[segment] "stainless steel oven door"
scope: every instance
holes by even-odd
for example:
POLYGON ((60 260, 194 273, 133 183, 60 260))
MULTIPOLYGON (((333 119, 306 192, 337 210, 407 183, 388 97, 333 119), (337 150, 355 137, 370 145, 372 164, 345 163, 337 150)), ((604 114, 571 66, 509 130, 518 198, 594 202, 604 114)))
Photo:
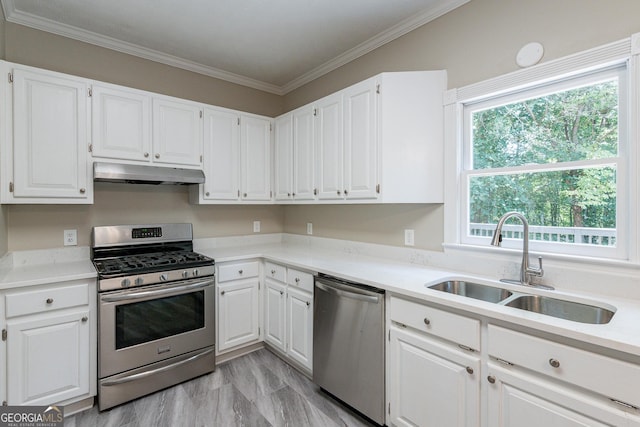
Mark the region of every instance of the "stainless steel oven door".
POLYGON ((160 285, 103 293, 99 294, 99 379, 202 348, 214 346, 215 340, 214 298, 215 294, 213 277, 174 282, 160 285))

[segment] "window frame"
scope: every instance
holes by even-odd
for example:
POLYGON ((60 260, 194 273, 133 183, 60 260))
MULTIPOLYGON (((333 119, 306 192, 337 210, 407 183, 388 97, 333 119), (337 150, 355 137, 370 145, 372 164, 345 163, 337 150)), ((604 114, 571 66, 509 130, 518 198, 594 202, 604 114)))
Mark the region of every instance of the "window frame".
MULTIPOLYGON (((640 139, 640 123, 632 118, 640 116, 640 33, 621 40, 561 58, 552 60, 465 86, 449 89, 443 96, 445 149, 444 154, 445 171, 444 182, 444 233, 443 250, 454 254, 463 251, 495 257, 500 249, 490 246, 488 237, 476 243, 466 243, 462 241, 462 222, 466 223, 462 214, 462 206, 467 203, 467 194, 462 192, 462 181, 464 141, 464 105, 537 87, 543 87, 549 82, 565 80, 577 76, 625 65, 627 90, 625 94, 628 119, 625 127, 619 129, 626 134, 626 146, 619 149, 617 177, 618 193, 617 223, 618 237, 624 235, 627 239, 626 243, 617 242, 617 249, 596 253, 589 250, 565 250, 559 242, 554 244, 555 248, 531 247, 531 252, 549 259, 564 260, 585 260, 602 265, 640 265, 640 216, 640 197, 638 197, 640 171, 636 170, 640 162, 640 151, 637 146, 640 139)), ((515 239, 515 251, 519 252, 523 242, 515 239)), ((514 250, 503 249, 505 256, 514 250)))
MULTIPOLYGON (((626 168, 628 149, 628 68, 625 62, 617 65, 555 80, 547 81, 543 84, 535 84, 526 88, 507 92, 497 96, 489 96, 467 103, 462 103, 463 113, 463 131, 462 169, 460 178, 461 192, 459 235, 462 244, 477 245, 489 245, 490 237, 468 235, 469 213, 470 181, 472 177, 535 173, 576 169, 601 166, 615 166, 616 172, 616 246, 581 245, 573 243, 549 242, 530 240, 528 245, 532 251, 549 253, 556 252, 567 254, 616 259, 626 259, 628 255, 627 215, 621 214, 627 211, 628 189, 626 168), (615 78, 618 82, 618 156, 599 159, 552 163, 473 169, 472 134, 472 113, 540 97, 563 91, 592 85, 615 78)), ((522 240, 503 237, 502 247, 517 249, 522 246, 522 240)))

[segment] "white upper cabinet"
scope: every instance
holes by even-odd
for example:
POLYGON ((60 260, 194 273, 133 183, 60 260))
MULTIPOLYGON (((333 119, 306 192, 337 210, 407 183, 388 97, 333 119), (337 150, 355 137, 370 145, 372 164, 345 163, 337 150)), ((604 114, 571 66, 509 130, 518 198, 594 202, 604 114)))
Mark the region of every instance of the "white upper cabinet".
POLYGON ((316 105, 316 120, 315 133, 316 155, 316 180, 318 187, 318 199, 334 200, 343 198, 344 183, 343 160, 343 93, 337 93, 319 100, 316 105))
POLYGON ((92 152, 94 157, 131 160, 147 162, 151 161, 151 97, 148 93, 109 85, 94 84, 92 88, 93 107, 92 128, 92 152))
POLYGON ((196 166, 201 165, 202 145, 202 109, 200 105, 190 101, 164 98, 153 98, 153 162, 161 163, 196 166))
POLYGON ((235 111, 220 109, 206 108, 204 112, 204 169, 206 180, 202 187, 204 192, 203 197, 208 200, 237 200, 239 196, 239 175, 238 171, 239 159, 239 114, 235 111))
POLYGON ((13 67, 4 63, 14 82, 5 84, 2 120, 3 134, 1 151, 2 163, 2 203, 93 203, 91 170, 88 164, 88 119, 90 108, 88 101, 88 82, 82 79, 28 67, 13 67))
POLYGON ((241 146, 241 165, 240 169, 241 177, 241 191, 243 200, 254 201, 271 201, 271 120, 266 118, 244 115, 240 118, 241 128, 240 134, 241 146))
POLYGON ((289 113, 275 119, 274 157, 274 186, 275 200, 291 200, 293 191, 293 114, 289 113))
POLYGON ((280 121, 291 120, 291 131, 277 133, 283 138, 275 143, 286 145, 285 137, 291 140, 293 160, 288 152, 276 152, 277 182, 290 182, 291 191, 278 192, 278 199, 304 203, 427 203, 441 203, 443 199, 443 94, 446 87, 446 71, 420 71, 385 73, 375 76, 280 117, 280 121), (292 178, 283 176, 288 169, 292 170, 292 178))
POLYGON ((315 109, 313 105, 307 105, 277 118, 275 122, 275 144, 274 167, 275 199, 283 201, 292 200, 314 200, 316 191, 314 173, 314 121, 315 109))
POLYGON ((160 166, 197 167, 202 166, 202 107, 198 103, 104 83, 94 83, 92 89, 93 108, 92 121, 92 157, 114 161, 154 163, 160 166))
POLYGON ((252 115, 229 109, 208 107, 204 110, 204 157, 203 161, 206 180, 205 184, 190 186, 190 202, 196 204, 263 203, 270 203, 272 199, 271 174, 271 135, 272 119, 262 116, 252 115))
POLYGON ((378 143, 377 132, 378 116, 376 112, 376 88, 380 86, 377 79, 370 79, 345 89, 343 97, 344 118, 344 196, 348 199, 373 199, 377 197, 376 188, 379 183, 378 156, 378 143))

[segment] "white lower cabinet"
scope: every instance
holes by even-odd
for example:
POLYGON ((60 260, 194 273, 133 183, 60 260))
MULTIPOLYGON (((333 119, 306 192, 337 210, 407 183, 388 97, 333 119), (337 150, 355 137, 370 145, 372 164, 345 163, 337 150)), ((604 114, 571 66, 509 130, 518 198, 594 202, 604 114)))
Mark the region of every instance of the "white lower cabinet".
POLYGON ((475 348, 479 346, 479 321, 443 311, 411 301, 389 297, 387 310, 389 323, 387 350, 387 391, 388 413, 387 424, 395 426, 454 427, 477 427, 480 422, 480 388, 481 360, 475 348))
POLYGON ((313 328, 313 274, 272 263, 265 262, 265 301, 264 338, 266 343, 295 363, 309 372, 312 370, 313 328))
POLYGON ((216 295, 217 329, 217 352, 219 353, 259 341, 261 337, 260 322, 260 308, 259 304, 260 296, 259 265, 258 260, 238 263, 225 263, 217 266, 217 291, 216 295))
POLYGON ((66 404, 92 397, 96 395, 96 341, 95 296, 95 284, 78 281, 8 290, 1 295, 6 327, 3 331, 6 361, 6 383, 2 386, 6 394, 3 400, 9 405, 39 405, 66 404))
POLYGON ((640 415, 631 408, 625 410, 617 404, 586 391, 560 385, 536 375, 531 375, 518 368, 506 368, 490 362, 488 366, 488 426, 497 427, 537 427, 542 426, 569 427, 640 426, 640 415))

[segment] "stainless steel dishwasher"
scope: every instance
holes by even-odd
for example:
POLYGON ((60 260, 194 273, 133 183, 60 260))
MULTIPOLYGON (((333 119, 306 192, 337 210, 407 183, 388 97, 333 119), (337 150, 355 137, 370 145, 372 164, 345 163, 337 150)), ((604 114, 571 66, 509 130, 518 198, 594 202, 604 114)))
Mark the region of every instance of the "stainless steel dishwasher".
POLYGON ((377 423, 384 424, 385 388, 384 372, 385 352, 384 330, 385 308, 384 291, 368 286, 348 282, 329 276, 321 275, 315 278, 313 356, 313 381, 326 391, 349 405, 377 423))

